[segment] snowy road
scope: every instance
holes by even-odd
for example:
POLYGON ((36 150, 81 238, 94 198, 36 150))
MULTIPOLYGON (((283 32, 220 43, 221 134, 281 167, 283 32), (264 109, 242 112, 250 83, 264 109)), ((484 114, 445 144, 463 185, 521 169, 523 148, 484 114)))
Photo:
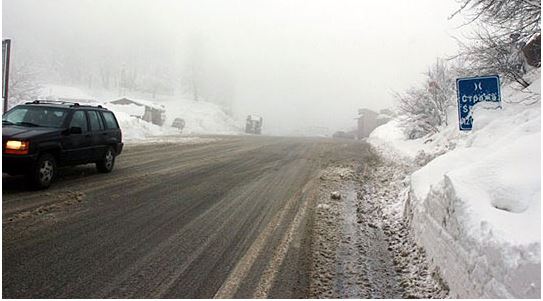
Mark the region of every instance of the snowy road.
POLYGON ((64 298, 142 297, 151 298, 251 298, 268 297, 297 298, 309 296, 312 234, 319 183, 319 173, 328 166, 363 160, 369 156, 368 146, 360 142, 325 139, 246 137, 223 137, 208 143, 184 145, 173 143, 128 146, 118 159, 115 171, 110 175, 97 174, 92 165, 65 170, 50 190, 36 192, 26 191, 18 178, 3 177, 3 298, 35 297, 64 298))

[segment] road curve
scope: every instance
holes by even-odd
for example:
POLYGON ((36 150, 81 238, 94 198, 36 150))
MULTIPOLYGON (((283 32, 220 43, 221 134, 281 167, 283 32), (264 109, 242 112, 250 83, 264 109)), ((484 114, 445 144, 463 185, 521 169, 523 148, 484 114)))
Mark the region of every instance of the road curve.
POLYGON ((110 174, 97 174, 92 165, 63 170, 58 180, 48 191, 27 191, 21 179, 3 176, 3 298, 10 298, 290 298, 303 298, 308 296, 311 240, 310 234, 318 174, 328 165, 368 154, 367 144, 355 141, 308 138, 220 137, 212 142, 188 145, 173 142, 148 145, 129 146, 117 160, 114 172, 110 174))

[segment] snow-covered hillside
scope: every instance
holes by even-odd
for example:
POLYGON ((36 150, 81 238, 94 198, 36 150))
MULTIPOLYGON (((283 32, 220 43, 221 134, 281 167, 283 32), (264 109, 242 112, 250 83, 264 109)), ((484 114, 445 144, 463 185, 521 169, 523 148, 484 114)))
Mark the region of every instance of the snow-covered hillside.
POLYGON ((203 101, 197 102, 181 98, 169 97, 159 97, 155 100, 141 99, 141 97, 128 97, 145 103, 152 102, 164 106, 166 110, 166 120, 164 126, 159 126, 132 116, 135 110, 140 112, 144 108, 133 105, 120 106, 109 103, 110 101, 122 98, 108 91, 95 91, 81 88, 57 85, 44 85, 40 92, 39 99, 56 99, 73 100, 83 103, 101 104, 115 113, 123 131, 123 138, 129 142, 147 140, 152 137, 167 136, 191 135, 214 134, 240 134, 243 123, 226 114, 222 108, 215 104, 203 101), (182 132, 170 126, 175 118, 181 118, 185 120, 185 127, 182 132))
POLYGON ((182 132, 189 134, 238 134, 242 132, 242 126, 244 126, 244 120, 238 120, 226 114, 224 110, 217 105, 213 103, 202 101, 197 102, 185 99, 170 99, 161 103, 166 107, 166 124, 170 126, 174 119, 178 117, 184 119, 186 123, 185 129, 182 132))
POLYGON ((442 275, 450 287, 452 297, 471 298, 539 298, 541 293, 541 133, 540 74, 538 70, 533 79, 534 84, 521 92, 505 86, 502 93, 503 109, 491 110, 476 107, 473 115, 474 123, 472 132, 459 132, 456 111, 452 109, 449 116, 450 124, 437 134, 415 140, 406 140, 396 119, 376 129, 367 140, 390 159, 408 162, 414 166, 421 166, 411 176, 409 197, 406 201, 406 217, 410 222, 420 244, 424 246, 434 265, 439 267, 442 275))

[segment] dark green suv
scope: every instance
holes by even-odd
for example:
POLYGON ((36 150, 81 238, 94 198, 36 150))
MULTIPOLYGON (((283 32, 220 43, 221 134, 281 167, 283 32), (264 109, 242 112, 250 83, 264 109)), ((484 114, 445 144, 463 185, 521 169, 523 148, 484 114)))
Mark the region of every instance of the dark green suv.
POLYGON ((81 105, 77 103, 57 102, 36 100, 25 104, 16 106, 3 115, 2 138, 3 172, 12 175, 25 175, 34 188, 46 188, 50 186, 57 172, 57 167, 82 164, 95 163, 99 172, 107 173, 112 171, 115 161, 115 157, 121 153, 123 147, 122 134, 115 115, 110 111, 100 106, 81 105))

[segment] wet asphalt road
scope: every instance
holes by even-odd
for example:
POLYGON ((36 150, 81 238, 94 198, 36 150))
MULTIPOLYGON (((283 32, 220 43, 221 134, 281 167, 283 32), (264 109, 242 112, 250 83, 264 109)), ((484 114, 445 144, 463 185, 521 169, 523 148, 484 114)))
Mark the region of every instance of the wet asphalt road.
POLYGON ((314 211, 319 172, 328 165, 361 158, 368 153, 368 145, 358 141, 306 138, 236 137, 221 137, 211 143, 185 145, 174 143, 128 146, 118 159, 112 174, 97 174, 92 164, 63 170, 58 180, 46 191, 28 191, 21 178, 3 176, 3 262, 2 281, 4 298, 232 298, 302 298, 308 296, 312 221, 314 211))

